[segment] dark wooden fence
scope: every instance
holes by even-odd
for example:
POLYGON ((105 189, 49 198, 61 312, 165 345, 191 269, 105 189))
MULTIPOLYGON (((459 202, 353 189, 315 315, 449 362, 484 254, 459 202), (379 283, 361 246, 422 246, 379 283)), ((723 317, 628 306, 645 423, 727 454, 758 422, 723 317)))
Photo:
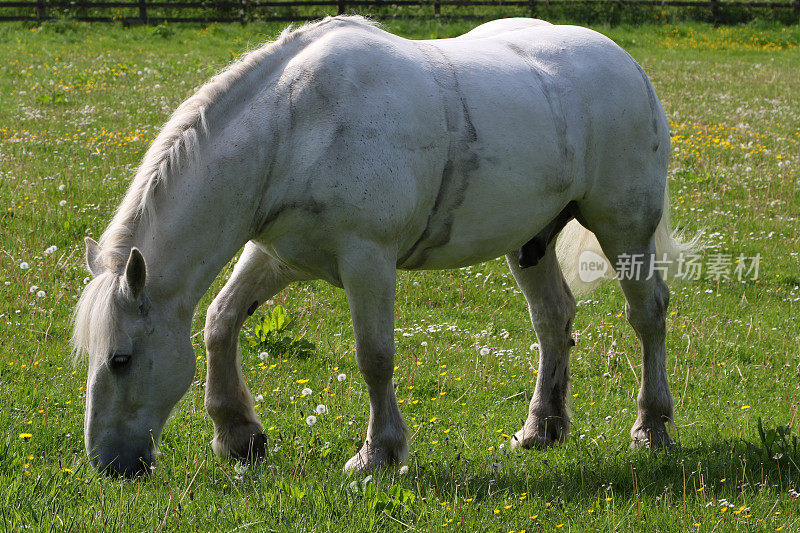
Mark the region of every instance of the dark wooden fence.
POLYGON ((543 10, 574 9, 643 9, 647 10, 682 9, 704 14, 700 17, 689 17, 725 22, 725 12, 782 12, 781 20, 800 23, 800 0, 776 1, 665 0, 219 0, 172 1, 142 0, 117 1, 107 0, 0 0, 0 21, 42 21, 61 18, 95 22, 151 23, 172 22, 245 22, 254 20, 273 21, 289 21, 318 18, 328 15, 367 11, 388 16, 436 16, 459 17, 535 16, 543 10))

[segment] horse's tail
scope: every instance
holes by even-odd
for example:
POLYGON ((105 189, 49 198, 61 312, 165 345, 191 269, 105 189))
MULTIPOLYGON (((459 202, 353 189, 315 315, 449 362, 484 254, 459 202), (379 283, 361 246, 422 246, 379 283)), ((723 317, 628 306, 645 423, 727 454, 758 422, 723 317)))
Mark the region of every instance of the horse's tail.
MULTIPOLYGON (((614 269, 612 263, 605 255, 595 235, 575 220, 571 220, 559 234, 556 246, 556 252, 564 277, 574 294, 585 294, 614 277, 614 269)), ((700 252, 701 247, 699 234, 688 240, 684 240, 681 234, 673 230, 670 223, 669 208, 670 204, 668 188, 664 195, 664 203, 662 217, 655 231, 656 258, 666 270, 667 278, 674 278, 678 270, 680 257, 700 252)))

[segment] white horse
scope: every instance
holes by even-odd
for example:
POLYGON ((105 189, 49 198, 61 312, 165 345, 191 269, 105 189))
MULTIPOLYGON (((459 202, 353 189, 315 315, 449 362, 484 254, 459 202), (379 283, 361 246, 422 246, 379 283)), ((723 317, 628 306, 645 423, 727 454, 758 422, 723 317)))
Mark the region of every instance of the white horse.
MULTIPOLYGON (((665 115, 646 75, 633 59, 610 40, 591 30, 527 19, 496 20, 455 39, 412 41, 392 35, 360 17, 333 17, 289 31, 230 66, 179 107, 150 147, 119 209, 98 243, 87 238, 86 261, 94 278, 84 290, 74 316, 73 347, 89 358, 84 444, 95 467, 107 472, 132 476, 155 465, 155 450, 168 415, 189 387, 196 369, 189 328, 195 307, 223 266, 245 245, 231 277, 208 310, 205 331, 208 361, 205 405, 214 423, 213 450, 221 456, 246 457, 263 453, 265 439, 242 373, 237 348, 238 333, 248 315, 292 281, 322 279, 346 291, 353 322, 358 364, 369 390, 370 414, 365 443, 345 469, 369 469, 406 460, 408 432, 392 389, 396 269, 448 269, 484 261, 504 255, 527 301, 541 351, 537 382, 524 427, 513 438, 520 447, 545 446, 564 438, 570 428, 566 398, 575 301, 559 267, 554 238, 573 217, 560 239, 573 258, 595 238, 612 262, 624 254, 641 254, 645 274, 656 251, 676 254, 683 246, 670 236, 665 189, 670 136, 665 115)), ((653 275, 621 280, 627 315, 641 343, 644 362, 636 423, 630 432, 635 442, 662 445, 671 442, 664 424, 673 417, 665 367, 665 316, 669 292, 657 270, 653 275)))

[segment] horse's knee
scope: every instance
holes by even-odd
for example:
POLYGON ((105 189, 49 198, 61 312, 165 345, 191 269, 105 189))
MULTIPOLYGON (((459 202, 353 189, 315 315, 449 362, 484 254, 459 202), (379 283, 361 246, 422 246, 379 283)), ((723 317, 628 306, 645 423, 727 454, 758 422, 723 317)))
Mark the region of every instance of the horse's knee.
POLYGON ((371 352, 367 354, 358 356, 358 365, 360 371, 368 385, 374 386, 390 381, 394 370, 394 355, 392 351, 379 351, 371 352))
POLYGON ((239 319, 239 312, 220 302, 217 299, 212 302, 208 309, 204 331, 204 339, 207 349, 212 352, 218 350, 226 349, 230 344, 235 335, 236 325, 239 319))
POLYGON ((665 282, 658 276, 656 276, 653 283, 648 284, 646 293, 640 298, 627 298, 625 310, 628 321, 639 334, 655 327, 661 328, 665 328, 665 320, 670 297, 668 288, 665 282))
POLYGON ((569 336, 570 340, 573 321, 576 313, 576 302, 572 294, 568 290, 563 293, 561 297, 541 306, 530 306, 530 312, 535 331, 542 341, 551 338, 562 340, 569 336))

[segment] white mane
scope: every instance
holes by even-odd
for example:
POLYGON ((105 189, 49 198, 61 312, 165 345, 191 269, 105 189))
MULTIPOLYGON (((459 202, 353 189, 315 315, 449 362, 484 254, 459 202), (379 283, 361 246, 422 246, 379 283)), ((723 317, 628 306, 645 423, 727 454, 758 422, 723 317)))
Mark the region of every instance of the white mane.
POLYGON ((245 76, 258 68, 279 48, 316 29, 335 22, 371 26, 378 26, 375 22, 360 16, 337 16, 306 24, 296 29, 289 25, 275 41, 268 42, 249 52, 216 75, 177 108, 147 151, 131 185, 108 227, 99 240, 107 269, 118 270, 126 259, 130 248, 129 242, 140 216, 152 216, 150 209, 152 197, 158 185, 180 169, 181 164, 196 157, 199 140, 208 133, 207 115, 210 109, 222 101, 231 88, 245 76))
POLYGON ((73 356, 90 355, 107 355, 114 344, 115 296, 119 289, 118 277, 129 254, 136 225, 145 217, 152 217, 152 198, 158 186, 179 170, 182 163, 196 158, 201 137, 208 133, 209 127, 206 118, 209 110, 220 103, 234 86, 245 76, 258 68, 278 49, 315 29, 334 23, 378 26, 375 22, 360 16, 339 16, 308 23, 298 28, 287 27, 275 41, 267 42, 258 48, 249 52, 216 75, 177 108, 147 151, 123 200, 99 241, 105 272, 99 274, 84 288, 73 315, 73 333, 71 341, 73 356))

